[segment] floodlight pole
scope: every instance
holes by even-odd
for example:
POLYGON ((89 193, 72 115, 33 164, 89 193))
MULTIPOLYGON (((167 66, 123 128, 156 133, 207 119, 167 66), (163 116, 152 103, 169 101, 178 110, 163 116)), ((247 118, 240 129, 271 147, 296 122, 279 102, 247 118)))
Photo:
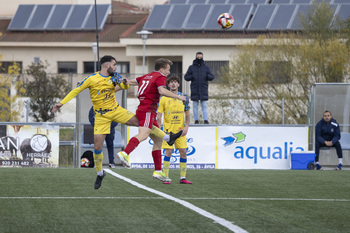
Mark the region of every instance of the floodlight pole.
POLYGON ((97 48, 98 50, 97 43, 95 42, 91 44, 92 48, 92 49, 94 57, 94 73, 97 71, 96 66, 96 62, 97 48))
POLYGON ((143 76, 145 73, 145 54, 146 42, 148 38, 148 34, 149 35, 154 33, 146 30, 143 30, 136 33, 142 36, 141 37, 143 44, 143 56, 142 71, 143 76))
MULTIPOLYGON (((97 50, 96 49, 97 56, 97 60, 98 68, 99 70, 99 43, 98 28, 97 13, 97 7, 96 0, 95 1, 95 16, 96 32, 96 44, 97 50)), ((96 69, 95 67, 94 69, 96 69)), ((96 68, 96 65, 95 66, 96 68)))

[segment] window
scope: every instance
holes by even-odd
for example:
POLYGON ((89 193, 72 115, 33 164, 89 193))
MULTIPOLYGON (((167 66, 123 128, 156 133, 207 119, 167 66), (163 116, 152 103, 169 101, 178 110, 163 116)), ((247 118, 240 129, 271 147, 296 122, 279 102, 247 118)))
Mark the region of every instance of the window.
POLYGON ((129 72, 129 62, 117 62, 117 69, 116 71, 121 74, 128 74, 129 72))
MULTIPOLYGON (((14 61, 9 62, 11 61, 1 61, 0 64, 0 73, 8 73, 8 71, 9 67, 14 65, 14 61)), ((16 62, 20 69, 19 73, 22 73, 22 62, 20 61, 15 61, 16 62)))
POLYGON ((268 84, 275 84, 290 83, 291 81, 291 66, 290 62, 282 61, 255 61, 255 71, 256 77, 257 79, 262 80, 263 83, 268 84))
POLYGON ((77 62, 58 62, 58 73, 77 73, 77 62))
MULTIPOLYGON (((95 72, 94 67, 94 62, 85 62, 83 63, 84 71, 83 69, 84 74, 88 74, 93 73, 95 72)), ((100 70, 96 68, 96 71, 100 70)), ((96 65, 97 67, 97 64, 96 65)))
POLYGON ((211 71, 214 76, 214 80, 212 81, 215 83, 219 82, 220 78, 220 76, 221 68, 229 65, 229 61, 205 61, 205 64, 209 67, 211 71))

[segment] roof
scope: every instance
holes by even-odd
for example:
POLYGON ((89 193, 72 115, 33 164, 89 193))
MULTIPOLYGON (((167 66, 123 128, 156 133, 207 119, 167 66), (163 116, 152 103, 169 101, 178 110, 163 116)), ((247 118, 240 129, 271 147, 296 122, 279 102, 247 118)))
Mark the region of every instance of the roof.
MULTIPOLYGON (((149 12, 145 12, 138 9, 134 6, 116 1, 112 1, 112 12, 108 17, 104 26, 103 30, 99 31, 99 42, 109 42, 118 43, 120 38, 141 38, 136 32, 141 31, 149 15, 149 12)), ((19 31, 6 31, 11 21, 10 19, 0 19, 0 43, 3 42, 92 42, 96 40, 96 35, 95 31, 25 31, 27 32, 19 31)), ((156 39, 171 38, 175 39, 188 38, 255 38, 259 35, 266 34, 266 32, 262 32, 228 31, 223 30, 221 31, 166 31, 154 32, 148 38, 158 38, 156 39)))

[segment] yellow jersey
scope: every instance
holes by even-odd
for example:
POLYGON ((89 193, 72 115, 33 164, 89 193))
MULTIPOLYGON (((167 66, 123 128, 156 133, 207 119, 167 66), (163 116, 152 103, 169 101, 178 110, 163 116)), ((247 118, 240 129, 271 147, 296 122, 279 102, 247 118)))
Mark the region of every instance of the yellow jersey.
MULTIPOLYGON (((118 106, 115 95, 115 87, 111 78, 111 76, 104 76, 99 73, 101 72, 97 72, 87 77, 61 101, 62 105, 68 102, 82 91, 89 87, 91 102, 92 100, 94 110, 112 110, 118 106)), ((128 88, 122 84, 124 83, 117 83, 120 87, 126 89, 128 88)))
POLYGON ((184 94, 178 91, 178 95, 181 95, 186 97, 186 102, 184 103, 183 101, 176 99, 164 96, 161 97, 160 100, 157 111, 160 113, 164 113, 163 131, 167 133, 171 133, 169 132, 175 133, 179 132, 185 125, 185 112, 190 110, 189 104, 189 100, 188 97, 184 94))

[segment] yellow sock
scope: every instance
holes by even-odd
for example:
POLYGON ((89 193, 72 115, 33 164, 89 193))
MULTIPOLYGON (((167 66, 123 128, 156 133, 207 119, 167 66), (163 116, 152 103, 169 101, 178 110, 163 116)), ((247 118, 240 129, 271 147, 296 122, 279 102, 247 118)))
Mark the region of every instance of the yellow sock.
POLYGON ((94 155, 93 153, 95 166, 97 172, 100 172, 102 170, 103 154, 102 150, 99 152, 101 153, 95 154, 96 151, 94 151, 94 155))
POLYGON ((166 177, 169 177, 169 173, 170 161, 163 161, 163 171, 166 177))
POLYGON ((180 176, 184 178, 185 177, 186 177, 187 166, 187 162, 180 162, 180 176))
POLYGON ((157 127, 155 126, 153 126, 151 132, 151 134, 157 136, 155 137, 161 138, 163 139, 166 134, 164 133, 166 132, 164 132, 157 127))

